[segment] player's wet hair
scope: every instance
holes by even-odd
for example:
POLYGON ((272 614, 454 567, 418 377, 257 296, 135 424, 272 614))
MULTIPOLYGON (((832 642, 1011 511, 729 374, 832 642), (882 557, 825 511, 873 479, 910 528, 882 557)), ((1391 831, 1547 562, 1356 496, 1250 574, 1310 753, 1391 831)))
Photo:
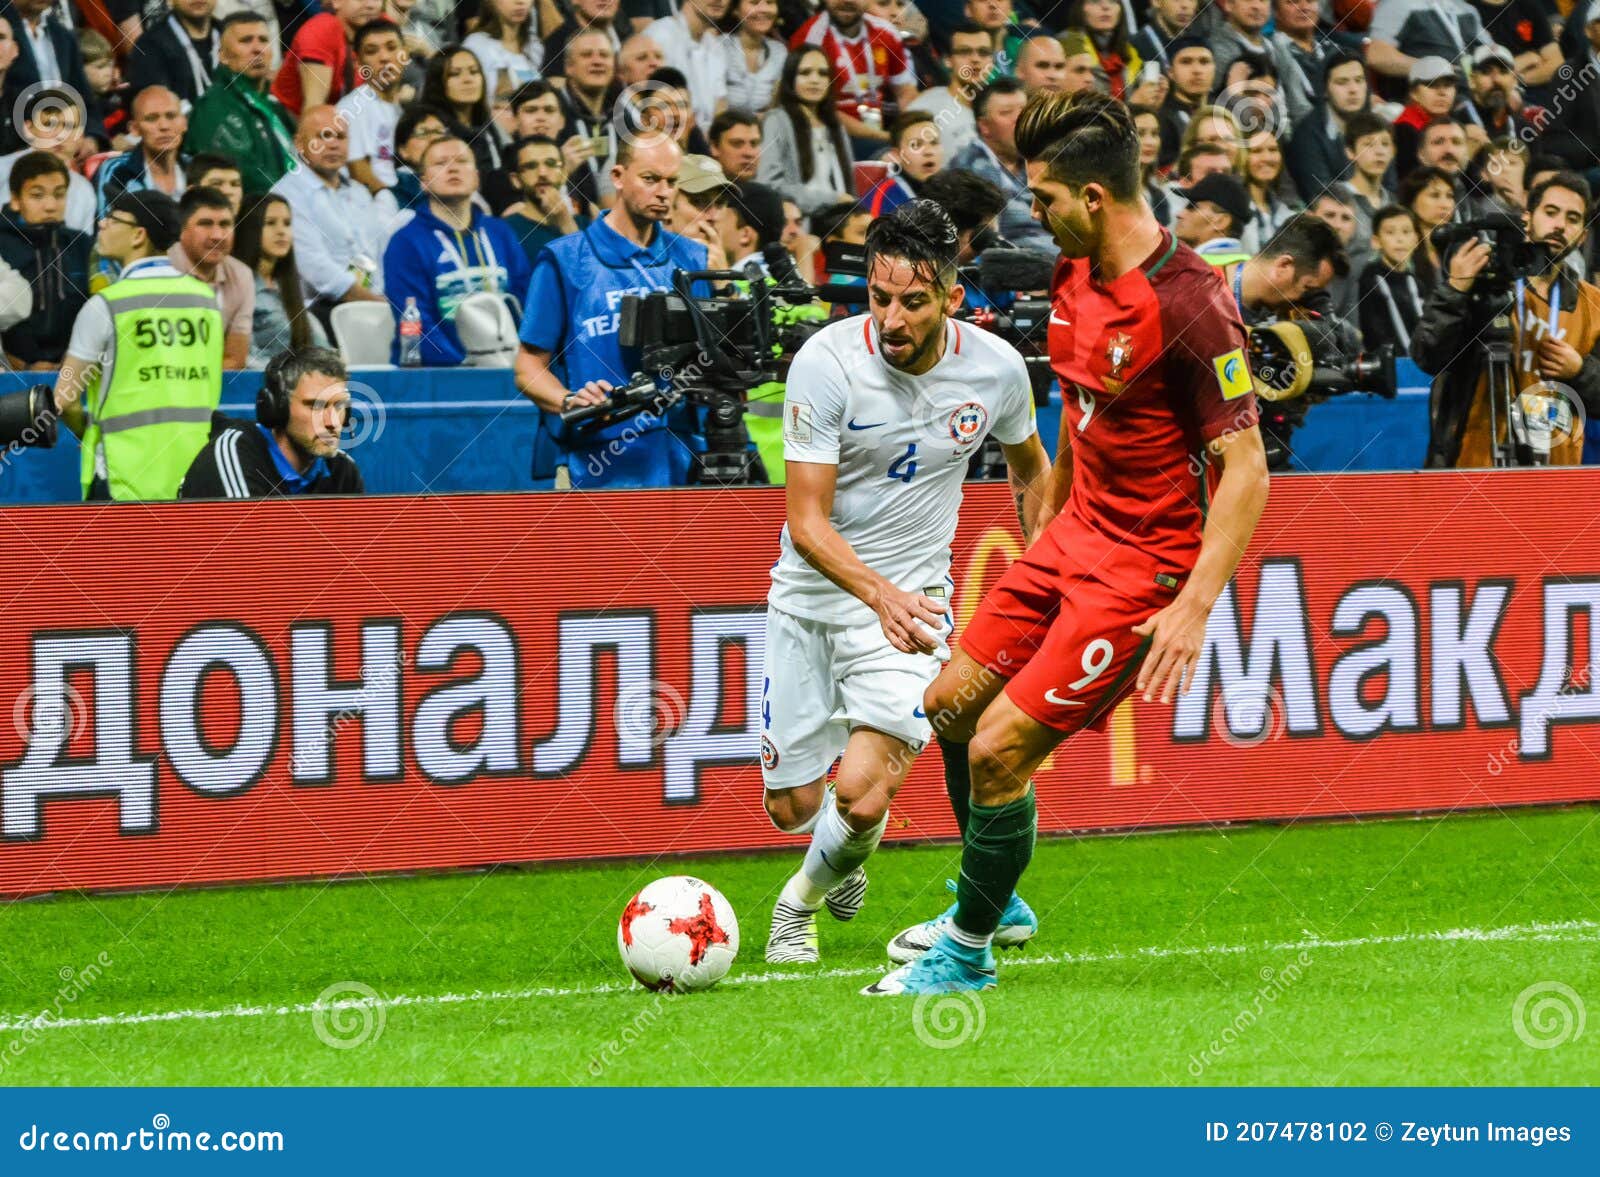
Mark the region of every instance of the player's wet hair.
POLYGON ((1077 94, 1039 94, 1022 111, 1015 126, 1015 147, 1025 160, 1047 162, 1047 177, 1077 190, 1092 181, 1101 184, 1117 201, 1133 201, 1140 192, 1139 137, 1134 118, 1125 103, 1092 90, 1077 94))
POLYGON ((917 199, 900 206, 891 213, 876 218, 867 229, 865 245, 869 273, 876 255, 884 255, 903 259, 909 263, 917 277, 942 290, 950 287, 954 281, 959 247, 957 230, 949 215, 933 200, 917 199))
POLYGON ((1349 260, 1337 232, 1318 216, 1301 212, 1281 226, 1260 252, 1260 256, 1270 259, 1285 254, 1292 258, 1296 275, 1315 272, 1324 261, 1331 262, 1336 276, 1343 277, 1349 273, 1349 260))

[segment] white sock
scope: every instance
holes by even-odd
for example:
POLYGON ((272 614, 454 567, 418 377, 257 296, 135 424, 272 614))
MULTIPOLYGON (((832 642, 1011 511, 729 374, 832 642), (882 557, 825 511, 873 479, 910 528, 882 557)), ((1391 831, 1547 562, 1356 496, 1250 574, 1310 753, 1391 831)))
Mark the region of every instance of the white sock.
POLYGON ((878 845, 886 826, 887 815, 868 831, 856 832, 845 822, 831 794, 818 823, 796 880, 803 880, 804 891, 797 888, 797 893, 816 898, 803 900, 812 905, 820 903, 823 897, 869 858, 878 845))
POLYGON ((963 930, 952 921, 946 927, 947 932, 956 943, 973 950, 981 950, 989 948, 993 938, 992 934, 987 935, 970 933, 963 930))

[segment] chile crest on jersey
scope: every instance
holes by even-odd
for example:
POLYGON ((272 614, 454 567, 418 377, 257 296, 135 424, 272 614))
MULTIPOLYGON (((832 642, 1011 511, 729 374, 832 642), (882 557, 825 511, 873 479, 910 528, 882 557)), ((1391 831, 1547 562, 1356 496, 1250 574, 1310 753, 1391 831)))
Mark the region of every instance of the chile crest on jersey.
POLYGON ((1087 259, 1065 257, 1058 265, 1047 335, 1051 366, 1064 387, 1074 386, 1097 397, 1120 397, 1141 374, 1159 361, 1162 349, 1160 311, 1147 274, 1136 267, 1106 285, 1092 281, 1087 259))

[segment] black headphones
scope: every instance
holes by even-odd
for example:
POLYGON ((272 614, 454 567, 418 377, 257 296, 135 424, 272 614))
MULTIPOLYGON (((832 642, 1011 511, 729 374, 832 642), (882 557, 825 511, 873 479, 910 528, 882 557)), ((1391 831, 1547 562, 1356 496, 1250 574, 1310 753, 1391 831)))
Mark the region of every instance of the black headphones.
POLYGON ((287 427, 289 417, 292 389, 285 387, 285 369, 296 362, 296 354, 293 349, 286 349, 271 359, 265 368, 262 385, 257 394, 256 403, 256 415, 258 423, 268 428, 279 429, 287 427))

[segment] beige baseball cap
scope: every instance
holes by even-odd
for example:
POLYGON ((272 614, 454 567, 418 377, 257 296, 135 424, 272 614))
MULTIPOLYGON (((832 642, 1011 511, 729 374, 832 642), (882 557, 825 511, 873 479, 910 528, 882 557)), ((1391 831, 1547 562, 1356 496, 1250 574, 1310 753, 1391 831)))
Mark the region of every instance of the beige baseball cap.
POLYGON ((699 195, 717 188, 724 188, 732 192, 737 192, 737 186, 727 178, 720 164, 711 157, 697 154, 688 154, 683 157, 678 177, 678 189, 690 195, 699 195))

